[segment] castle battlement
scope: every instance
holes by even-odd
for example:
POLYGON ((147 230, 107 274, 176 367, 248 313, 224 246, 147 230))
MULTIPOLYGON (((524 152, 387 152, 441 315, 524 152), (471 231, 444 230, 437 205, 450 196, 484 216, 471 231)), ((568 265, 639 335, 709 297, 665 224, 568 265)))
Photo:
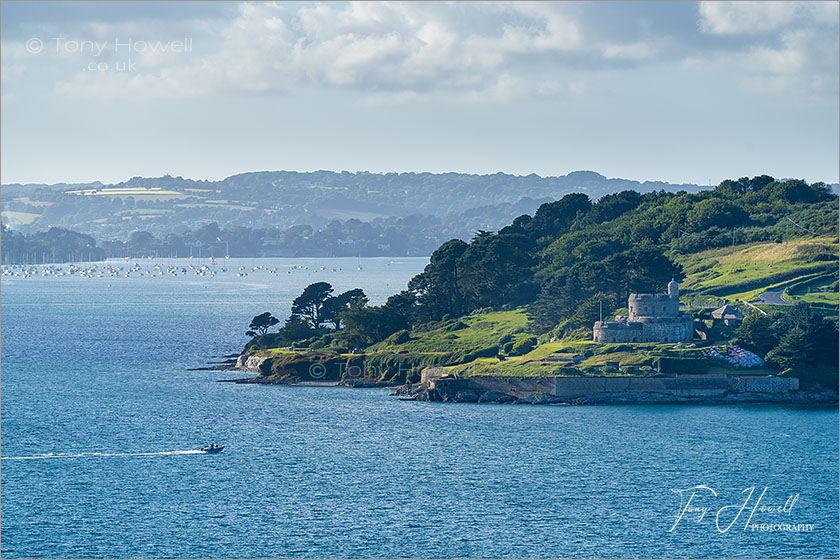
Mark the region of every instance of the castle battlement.
POLYGON ((631 294, 628 298, 628 308, 629 312, 628 316, 616 317, 616 321, 597 321, 593 328, 593 338, 595 342, 667 342, 690 341, 693 336, 693 321, 691 316, 679 313, 679 296, 678 285, 673 279, 667 286, 667 293, 653 294, 631 294))

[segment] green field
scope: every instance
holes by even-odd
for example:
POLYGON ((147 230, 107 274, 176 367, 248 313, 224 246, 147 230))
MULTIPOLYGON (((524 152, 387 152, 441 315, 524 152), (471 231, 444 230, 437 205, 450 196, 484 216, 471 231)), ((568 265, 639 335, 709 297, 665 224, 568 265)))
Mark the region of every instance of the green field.
POLYGON ((11 211, 2 211, 2 221, 4 222, 22 224, 30 224, 39 218, 41 214, 34 213, 11 211))
POLYGON ((167 214, 172 212, 172 210, 166 209, 131 209, 127 210, 121 210, 116 213, 117 216, 135 216, 139 215, 146 216, 154 216, 167 214))
POLYGON ((838 245, 837 240, 830 238, 794 239, 787 243, 764 243, 705 251, 678 259, 687 275, 680 287, 685 296, 711 295, 731 300, 758 301, 758 295, 769 290, 779 290, 832 275, 836 278, 838 245))
POLYGON ((182 203, 174 204, 174 207, 181 208, 220 208, 229 210, 244 211, 254 210, 258 207, 252 206, 246 206, 233 204, 229 204, 225 201, 205 201, 198 203, 182 203))

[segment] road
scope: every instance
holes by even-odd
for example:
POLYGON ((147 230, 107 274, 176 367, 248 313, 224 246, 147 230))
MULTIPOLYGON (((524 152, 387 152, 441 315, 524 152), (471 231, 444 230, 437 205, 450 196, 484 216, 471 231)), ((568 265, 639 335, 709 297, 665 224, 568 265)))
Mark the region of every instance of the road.
POLYGON ((758 296, 761 302, 765 304, 784 305, 788 306, 792 304, 782 299, 783 290, 778 291, 768 291, 763 293, 758 296))

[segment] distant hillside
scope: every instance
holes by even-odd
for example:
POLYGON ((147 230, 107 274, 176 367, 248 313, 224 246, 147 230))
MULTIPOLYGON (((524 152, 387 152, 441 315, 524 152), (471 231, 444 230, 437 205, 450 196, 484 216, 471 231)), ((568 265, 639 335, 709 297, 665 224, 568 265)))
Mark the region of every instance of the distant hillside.
POLYGON ((507 174, 477 175, 458 173, 377 173, 267 171, 238 174, 219 181, 201 181, 169 176, 152 178, 136 177, 118 184, 106 185, 101 183, 41 185, 3 185, 2 200, 3 222, 13 229, 24 232, 43 231, 55 225, 93 235, 100 240, 127 239, 131 232, 142 230, 159 237, 197 228, 214 221, 221 227, 278 228, 305 225, 320 229, 332 221, 358 220, 386 225, 388 220, 416 216, 434 218, 429 230, 421 233, 436 238, 470 238, 476 230, 496 230, 520 215, 534 212, 542 203, 558 199, 571 192, 583 192, 594 200, 611 193, 629 189, 642 193, 661 190, 697 192, 702 188, 697 185, 609 178, 592 171, 577 171, 564 176, 542 177, 535 174, 520 176, 507 174))

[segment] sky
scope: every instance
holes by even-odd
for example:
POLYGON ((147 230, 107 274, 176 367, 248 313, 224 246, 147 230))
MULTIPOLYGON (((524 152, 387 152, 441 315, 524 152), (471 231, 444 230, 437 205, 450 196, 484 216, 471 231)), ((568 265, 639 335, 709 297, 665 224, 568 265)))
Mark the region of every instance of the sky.
POLYGON ((241 172, 270 170, 411 171, 563 175, 575 170, 593 170, 610 177, 703 184, 761 174, 837 183, 840 164, 838 2, 477 2, 439 3, 295 2, 1 2, 0 7, 0 179, 1 183, 118 182, 134 176, 171 176, 216 180, 241 172))

